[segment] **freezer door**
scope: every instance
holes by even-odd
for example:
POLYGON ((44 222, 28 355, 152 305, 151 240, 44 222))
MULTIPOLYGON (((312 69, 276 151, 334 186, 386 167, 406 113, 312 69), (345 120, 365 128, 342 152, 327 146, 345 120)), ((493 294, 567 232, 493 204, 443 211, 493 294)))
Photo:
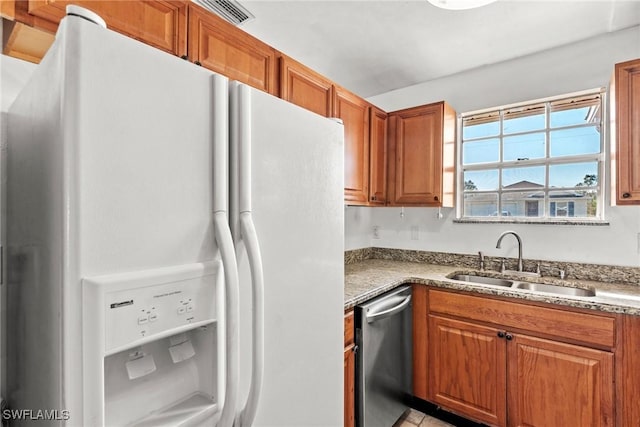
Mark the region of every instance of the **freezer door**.
POLYGON ((240 274, 241 325, 241 401, 251 400, 249 393, 252 373, 258 365, 250 357, 257 340, 252 339, 252 279, 250 263, 244 250, 249 229, 241 227, 243 219, 250 213, 260 248, 264 277, 264 362, 260 397, 256 409, 254 427, 308 425, 341 426, 343 422, 343 288, 344 274, 343 169, 343 128, 341 124, 314 114, 257 90, 238 84, 232 84, 231 209, 231 224, 237 243, 240 274), (250 134, 251 152, 242 152, 242 145, 236 143, 238 133, 250 134), (240 179, 240 158, 251 164, 248 182, 240 179), (251 199, 238 190, 244 186, 250 187, 251 199), (241 117, 233 117, 236 111, 244 111, 241 117), (243 126, 236 126, 237 121, 243 122, 243 126))
MULTIPOLYGON (((9 347, 16 353, 9 360, 11 404, 17 408, 57 408, 70 410, 73 424, 98 425, 104 417, 95 393, 86 390, 100 370, 83 369, 82 278, 207 262, 220 262, 219 239, 225 229, 229 248, 226 258, 235 258, 226 216, 228 170, 224 159, 220 167, 214 165, 228 150, 228 91, 226 78, 74 16, 62 20, 56 41, 9 112, 8 195, 8 239, 13 281, 8 288, 11 302, 9 347), (217 145, 223 147, 222 155, 213 151, 217 145), (214 186, 221 197, 214 203, 214 186)), ((220 400, 225 393, 222 385, 214 392, 220 400)), ((220 293, 218 301, 230 296, 220 293)), ((235 267, 225 268, 225 276, 235 267)), ((226 325, 237 330, 235 322, 226 325)))

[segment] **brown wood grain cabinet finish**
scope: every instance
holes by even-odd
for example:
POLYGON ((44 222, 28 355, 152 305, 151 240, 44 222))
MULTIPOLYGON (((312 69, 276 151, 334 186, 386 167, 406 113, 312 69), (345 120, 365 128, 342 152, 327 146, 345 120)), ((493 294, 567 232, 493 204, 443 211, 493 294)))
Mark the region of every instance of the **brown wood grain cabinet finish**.
POLYGON ((506 340, 499 338, 497 329, 473 323, 450 319, 434 315, 429 315, 429 344, 430 400, 450 410, 489 424, 502 426, 506 425, 506 340))
POLYGON ((636 427, 640 425, 640 372, 640 316, 619 315, 619 322, 617 344, 615 355, 616 387, 616 426, 631 427, 636 427))
POLYGON ((610 314, 590 314, 583 310, 550 308, 535 304, 506 301, 502 299, 429 289, 426 297, 428 324, 428 357, 427 361, 414 360, 414 364, 423 363, 428 376, 428 400, 469 418, 495 426, 637 426, 639 413, 637 397, 629 398, 630 393, 640 392, 637 349, 640 345, 640 321, 635 317, 610 314))
POLYGON ((276 53, 273 48, 237 28, 226 21, 192 3, 189 8, 188 56, 191 61, 200 63, 204 67, 238 81, 274 95, 278 95, 276 53))
POLYGON ((430 291, 429 296, 429 311, 442 314, 469 319, 515 330, 532 330, 544 337, 555 337, 572 342, 585 344, 606 349, 613 348, 615 340, 615 319, 609 316, 572 311, 562 308, 551 308, 525 304, 517 304, 509 301, 443 291, 430 291))
POLYGON ((387 162, 388 164, 387 138, 388 122, 386 113, 373 105, 370 109, 370 160, 369 183, 369 205, 385 205, 387 201, 387 162))
POLYGON ((280 97, 285 100, 302 107, 317 114, 327 117, 333 117, 333 112, 334 88, 332 80, 327 79, 311 69, 296 61, 284 55, 279 58, 280 68, 280 97))
POLYGON ((613 353, 609 352, 522 335, 514 334, 512 341, 507 343, 508 355, 508 406, 510 426, 614 426, 613 396, 614 392, 613 369, 613 353))
POLYGON ((615 149, 613 155, 613 163, 615 171, 617 186, 613 189, 616 193, 615 201, 619 205, 633 205, 640 204, 640 59, 615 64, 614 75, 612 85, 615 102, 613 111, 615 131, 615 149))
POLYGON ((10 0, 2 0, 4 1, 0 1, 0 17, 5 18, 9 20, 11 20, 15 19, 15 2, 10 0))
POLYGON ((67 4, 73 4, 85 7, 101 16, 107 24, 108 28, 180 57, 187 52, 187 4, 182 1, 167 1, 163 0, 143 1, 124 0, 120 1, 72 0, 28 0, 28 14, 41 19, 33 24, 42 26, 42 20, 51 22, 56 26, 65 15, 67 4))
POLYGON ((369 105, 365 100, 342 88, 336 87, 334 104, 336 117, 342 119, 344 125, 345 167, 345 203, 355 205, 368 205, 369 195, 369 105))
POLYGON ((455 127, 456 121, 455 112, 445 101, 432 104, 411 108, 390 113, 389 152, 389 196, 391 204, 407 206, 453 206, 454 200, 455 162, 455 127))
POLYGON ((354 311, 351 310, 345 313, 344 320, 344 405, 344 427, 355 427, 355 366, 354 321, 354 311))

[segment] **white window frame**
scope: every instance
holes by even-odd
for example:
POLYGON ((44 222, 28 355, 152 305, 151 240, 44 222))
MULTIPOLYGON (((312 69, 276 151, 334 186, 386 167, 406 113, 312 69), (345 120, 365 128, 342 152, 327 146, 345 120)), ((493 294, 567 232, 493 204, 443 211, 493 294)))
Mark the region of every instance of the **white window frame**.
MULTIPOLYGON (((607 115, 606 88, 596 88, 587 90, 540 99, 506 105, 463 113, 458 116, 456 150, 457 192, 456 217, 458 221, 485 222, 489 223, 496 222, 556 223, 560 222, 593 223, 604 222, 605 218, 606 158, 607 128, 606 119, 607 115), (539 209, 543 210, 544 216, 534 217, 497 215, 497 217, 489 216, 465 216, 464 209, 464 172, 476 170, 498 170, 498 190, 477 191, 477 193, 498 193, 497 210, 501 210, 502 194, 514 192, 502 189, 502 169, 516 167, 528 167, 532 166, 545 166, 545 187, 530 190, 544 192, 544 198, 539 200, 543 202, 539 209), (599 94, 601 103, 600 122, 600 152, 594 154, 566 156, 550 158, 549 132, 558 129, 568 129, 572 127, 550 128, 550 103, 564 99, 591 95, 599 94), (595 217, 559 217, 550 215, 550 202, 549 193, 558 190, 548 186, 549 176, 549 166, 571 163, 589 162, 598 161, 598 182, 595 188, 597 193, 597 205, 595 217), (499 138, 499 162, 463 165, 463 118, 497 111, 500 115, 500 133, 492 138, 499 138), (544 158, 521 161, 503 161, 504 137, 523 134, 541 132, 546 132, 546 154, 544 158), (545 128, 533 131, 503 135, 502 122, 504 118, 504 111, 520 107, 532 106, 545 103, 545 128)), ((584 187, 563 187, 561 191, 584 190, 584 187)))

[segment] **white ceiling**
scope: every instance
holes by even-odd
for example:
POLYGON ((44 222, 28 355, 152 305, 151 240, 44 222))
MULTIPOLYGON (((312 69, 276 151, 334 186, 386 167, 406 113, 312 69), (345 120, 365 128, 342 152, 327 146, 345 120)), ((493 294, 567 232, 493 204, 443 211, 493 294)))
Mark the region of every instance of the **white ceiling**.
POLYGON ((451 11, 436 8, 424 0, 402 1, 397 0, 371 1, 239 0, 257 18, 240 26, 244 30, 363 97, 368 97, 471 69, 568 44, 605 33, 640 25, 640 0, 537 0, 504 0, 473 10, 451 11))

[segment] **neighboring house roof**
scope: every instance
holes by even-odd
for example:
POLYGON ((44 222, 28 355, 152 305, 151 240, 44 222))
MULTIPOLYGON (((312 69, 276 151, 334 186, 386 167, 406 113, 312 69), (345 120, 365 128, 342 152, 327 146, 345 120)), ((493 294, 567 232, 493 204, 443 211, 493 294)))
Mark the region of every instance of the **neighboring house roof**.
POLYGON ((502 187, 505 189, 509 189, 528 188, 541 188, 545 186, 539 184, 524 180, 523 180, 507 186, 502 187))

